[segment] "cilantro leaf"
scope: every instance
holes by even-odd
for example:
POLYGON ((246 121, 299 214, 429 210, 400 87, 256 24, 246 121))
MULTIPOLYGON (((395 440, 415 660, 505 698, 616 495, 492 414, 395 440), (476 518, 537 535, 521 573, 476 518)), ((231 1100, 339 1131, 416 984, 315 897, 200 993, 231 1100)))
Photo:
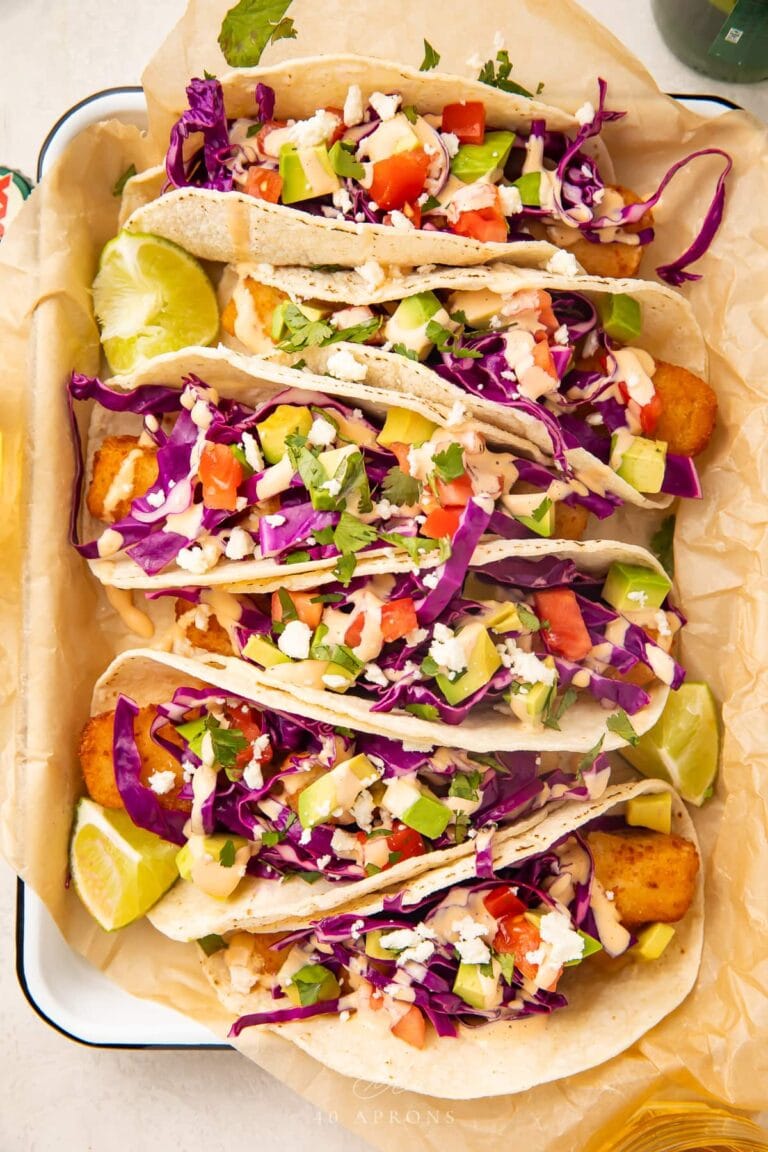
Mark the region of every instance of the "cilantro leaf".
POLYGON ((494 68, 494 60, 488 60, 483 66, 478 76, 479 81, 504 91, 532 98, 533 94, 527 89, 509 79, 512 67, 507 50, 502 50, 497 53, 496 58, 498 69, 494 68))
POLYGON ((465 469, 462 444, 455 442, 450 444, 448 448, 441 452, 434 455, 432 461, 440 479, 447 483, 457 479, 465 473, 465 469))
POLYGON ((262 129, 263 125, 261 122, 255 122, 248 127, 246 134, 246 138, 251 138, 257 135, 260 130, 262 129))
POLYGON ((347 587, 351 581, 357 566, 357 561, 356 556, 352 553, 341 555, 336 564, 334 570, 334 574, 341 585, 347 587))
POLYGON ((508 985, 514 985, 515 981, 514 973, 515 963, 515 955, 511 953, 499 953, 494 956, 500 964, 502 977, 508 985))
POLYGON ((553 696, 552 704, 548 706, 542 718, 543 723, 545 727, 560 731, 559 721, 568 709, 574 704, 578 697, 578 693, 574 688, 569 687, 558 702, 553 696))
POLYGON ((440 206, 440 201, 435 197, 430 195, 421 207, 422 209, 422 214, 429 212, 440 206))
MULTIPOLYGON (((291 979, 298 992, 301 1005, 306 1006, 317 1003, 324 986, 327 986, 331 972, 323 966, 318 964, 307 964, 296 972, 291 979)), ((320 873, 299 873, 303 878, 307 875, 318 877, 320 873)))
POLYGON ((321 878, 321 873, 317 871, 298 871, 293 874, 309 884, 313 884, 321 878))
POLYGON ((659 528, 653 535, 650 542, 650 549, 662 565, 670 578, 674 578, 674 559, 673 540, 676 520, 675 515, 670 515, 663 520, 659 528))
POLYGON ((531 632, 538 631, 541 626, 539 619, 523 602, 516 605, 519 619, 524 628, 531 632))
POLYGON ((440 53, 439 54, 425 38, 424 40, 424 57, 422 62, 419 67, 419 71, 426 71, 434 69, 439 63, 441 58, 440 53))
POLYGON ((292 38, 296 36, 292 20, 283 20, 292 0, 240 0, 225 15, 218 38, 218 43, 228 64, 233 67, 251 67, 257 65, 267 44, 275 38, 292 38))
POLYGON ((478 790, 481 779, 481 773, 476 770, 468 772, 459 772, 453 778, 449 790, 449 795, 471 801, 476 801, 480 798, 478 790))
POLYGON ((615 734, 632 745, 638 744, 639 736, 635 731, 627 714, 621 707, 617 712, 608 717, 607 722, 607 727, 609 731, 615 734))
POLYGON ((440 715, 436 706, 429 704, 418 704, 414 703, 405 705, 405 710, 417 717, 424 720, 436 722, 440 720, 440 715))
POLYGON ((441 546, 439 541, 420 537, 408 537, 396 532, 382 532, 380 535, 382 540, 406 551, 411 559, 417 563, 427 553, 441 546))
POLYGON ((305 550, 297 550, 282 556, 283 563, 288 564, 295 564, 309 562, 311 558, 309 552, 305 550))
POLYGON ((276 830, 267 830, 262 833, 261 840, 261 844, 265 847, 271 847, 276 845, 284 838, 282 833, 276 830))
MULTIPOLYGON (((340 593, 327 593, 325 594, 320 594, 311 598, 310 603, 315 604, 335 604, 344 600, 345 596, 340 593)), ((329 529, 332 538, 333 529, 329 529)))
POLYGON ((411 124, 415 124, 419 116, 414 105, 407 105, 402 108, 403 113, 411 124))
POLYGON ((330 148, 329 157, 333 168, 337 175, 344 178, 360 179, 364 174, 364 168, 355 158, 356 146, 339 141, 330 148))
POLYGON ((388 856, 388 865, 391 866, 399 862, 403 857, 403 853, 399 851, 391 851, 388 856))
POLYGON ((605 736, 601 736, 597 743, 582 758, 578 763, 577 767, 579 774, 590 768, 601 751, 605 736))
POLYGON ((313 535, 317 544, 324 546, 333 545, 334 529, 331 525, 326 527, 321 529, 317 529, 313 531, 313 535))
POLYGON ((376 540, 379 534, 376 529, 364 523, 344 510, 341 515, 338 523, 334 531, 334 543, 339 552, 343 554, 354 553, 376 540))
POLYGON ((461 346, 462 327, 453 332, 434 320, 430 320, 426 329, 426 338, 435 344, 438 351, 442 353, 449 353, 457 358, 481 358, 481 353, 477 350, 470 349, 461 346))
POLYGON ((383 870, 375 864, 370 863, 365 866, 365 873, 367 877, 376 875, 383 870))
POLYGON ((228 838, 221 848, 219 854, 219 862, 222 867, 229 868, 234 865, 236 853, 234 842, 228 838))
POLYGON ((298 36, 292 18, 283 18, 275 27, 269 39, 271 43, 275 43, 279 40, 284 39, 294 39, 298 36))
POLYGON ((118 197, 122 195, 125 186, 129 179, 136 175, 137 171, 135 164, 131 164, 121 175, 114 184, 112 193, 114 197, 118 197))
POLYGON ((462 844, 467 838, 469 826, 469 817, 467 813, 460 812, 456 813, 454 829, 453 831, 455 844, 462 844))
POLYGON ((420 493, 420 487, 417 480, 403 472, 399 467, 395 466, 388 471, 383 480, 383 495, 395 506, 407 506, 417 503, 420 493))
POLYGON ((408 348, 402 343, 397 343, 393 344, 391 351, 396 354, 401 355, 417 363, 419 358, 415 350, 408 348))
POLYGON ((427 678, 433 678, 439 674, 439 667, 440 667, 431 655, 427 655, 423 660, 420 666, 420 670, 423 676, 427 678))
POLYGON ((284 623, 297 619, 298 615, 295 603, 286 588, 282 587, 278 589, 278 597, 282 613, 281 622, 284 623))
POLYGON ((295 303, 288 303, 283 314, 284 324, 290 334, 278 344, 278 348, 285 351, 299 351, 308 348, 321 346, 329 342, 334 334, 334 328, 324 320, 313 321, 308 318, 295 303))
POLYGON ((197 939, 197 943, 204 952, 206 956, 210 956, 226 948, 228 943, 218 934, 210 934, 197 939))

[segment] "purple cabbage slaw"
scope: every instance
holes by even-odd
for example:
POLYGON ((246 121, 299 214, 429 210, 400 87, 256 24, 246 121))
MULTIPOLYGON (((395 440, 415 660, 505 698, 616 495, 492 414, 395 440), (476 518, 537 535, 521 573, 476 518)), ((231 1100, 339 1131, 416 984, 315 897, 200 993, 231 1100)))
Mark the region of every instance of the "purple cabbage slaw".
MULTIPOLYGON (((507 221, 513 230, 508 239, 530 239, 525 223, 543 219, 578 229, 585 239, 599 244, 601 230, 637 224, 659 201, 669 183, 680 170, 702 156, 718 156, 725 161, 706 214, 691 244, 679 257, 655 269, 661 279, 675 286, 700 279, 700 275, 685 270, 707 252, 721 223, 725 202, 725 181, 732 167, 732 158, 720 148, 699 149, 671 166, 652 195, 602 216, 599 207, 605 187, 596 162, 582 147, 601 133, 604 124, 621 120, 627 113, 606 109, 607 82, 598 78, 598 107, 572 138, 564 133, 548 131, 543 120, 532 120, 528 136, 518 132, 504 174, 512 181, 520 174, 529 141, 540 140, 552 187, 552 208, 524 206, 507 221)), ((227 118, 222 86, 217 79, 193 79, 187 88, 189 106, 171 130, 166 162, 168 188, 198 187, 225 192, 235 189, 234 173, 241 176, 251 164, 277 169, 277 160, 261 150, 255 138, 236 145, 229 140, 232 121, 227 118), (196 151, 185 157, 190 136, 201 142, 196 151)), ((344 184, 350 194, 350 206, 344 210, 334 205, 330 195, 292 205, 300 210, 331 217, 382 224, 384 218, 357 180, 346 178, 344 184)), ((259 123, 273 119, 276 94, 270 87, 259 82, 253 99, 259 123)), ((446 209, 427 210, 422 226, 426 230, 439 228, 446 209)), ((645 245, 654 238, 653 227, 643 227, 633 235, 630 242, 645 245)), ((368 124, 345 130, 344 142, 358 144, 368 124)), ((378 115, 369 107, 365 113, 367 122, 375 125, 378 115)), ((442 147, 442 138, 436 131, 435 139, 442 147)))
MULTIPOLYGON (((450 725, 461 724, 475 708, 501 705, 518 681, 509 667, 501 666, 487 682, 458 704, 449 704, 434 679, 435 673, 424 666, 435 638, 435 625, 450 626, 482 616, 483 607, 476 598, 466 599, 463 590, 467 573, 488 583, 485 602, 520 602, 535 616, 532 598, 537 589, 572 588, 594 646, 600 646, 600 654, 574 663, 555 654, 557 692, 548 708, 554 714, 568 686, 605 704, 619 707, 632 717, 650 704, 648 691, 623 677, 643 668, 657 675, 659 645, 642 628, 625 618, 624 636, 620 643, 606 641, 606 628, 622 616, 601 602, 602 581, 580 570, 573 561, 547 555, 534 559, 512 556, 481 564, 470 562, 481 521, 467 525, 466 554, 456 546, 448 560, 438 568, 401 575, 390 593, 390 600, 412 598, 420 631, 383 644, 381 654, 362 669, 346 691, 371 703, 374 714, 400 710, 441 720, 450 725)), ((356 596, 370 586, 370 578, 358 577, 346 588, 334 583, 322 586, 322 592, 334 598, 333 610, 349 613, 350 624, 357 611, 356 596)), ((241 623, 234 629, 240 657, 252 634, 265 635, 261 618, 252 629, 241 623)), ((684 669, 670 659, 669 684, 676 690, 684 680, 684 669)), ((520 640, 521 632, 510 631, 496 636, 497 643, 520 640)), ((248 597, 239 598, 245 612, 257 605, 248 597)), ((547 656, 546 637, 537 654, 547 656)))
MULTIPOLYGON (((271 947, 279 953, 299 944, 308 964, 318 964, 332 971, 341 985, 351 966, 380 995, 391 995, 394 977, 405 989, 403 1008, 415 1003, 440 1037, 457 1038, 460 1026, 480 1026, 500 1020, 522 1019, 533 1014, 548 1014, 567 1005, 564 993, 540 988, 514 964, 501 977, 502 1003, 488 1010, 470 1005, 453 991, 462 957, 439 929, 431 938, 435 948, 423 962, 413 959, 398 964, 395 959, 372 961, 365 951, 367 932, 413 930, 420 926, 429 927, 437 913, 448 907, 468 907, 466 901, 509 887, 528 911, 557 912, 568 917, 570 928, 603 943, 589 902, 595 879, 593 858, 584 835, 593 827, 589 823, 576 832, 568 833, 546 850, 533 855, 518 864, 503 868, 491 880, 468 880, 433 893, 415 903, 404 905, 401 893, 385 898, 381 912, 358 915, 354 912, 331 914, 278 940, 271 947), (588 878, 580 883, 571 877, 573 896, 567 905, 558 902, 548 892, 553 883, 568 872, 556 850, 566 845, 582 850, 588 863, 588 878)), ((229 1032, 234 1038, 251 1026, 287 1023, 297 1018, 295 1009, 282 1007, 286 997, 276 983, 271 994, 276 1007, 240 1016, 229 1032)), ((317 1014, 332 1014, 359 1007, 354 994, 314 1004, 317 1014)), ((486 941, 492 949, 495 939, 486 941)))
MULTIPOLYGON (((337 826, 362 841, 375 840, 387 826, 379 809, 373 818, 374 828, 366 832, 350 817, 345 824, 321 824, 305 832, 288 802, 280 784, 316 766, 327 769, 355 755, 365 755, 378 767, 384 784, 400 776, 416 773, 435 795, 445 799, 457 776, 472 777, 477 798, 476 811, 432 841, 422 836, 422 853, 452 847, 486 829, 490 833, 555 800, 582 800, 599 796, 607 785, 611 767, 602 755, 584 770, 571 769, 567 760, 542 768, 537 754, 520 752, 477 759, 457 751, 433 761, 435 750, 412 751, 395 740, 260 707, 250 700, 215 689, 179 687, 171 699, 159 705, 150 727, 150 738, 184 769, 184 781, 175 798, 184 807, 163 806, 158 795, 142 780, 142 764, 134 728, 139 705, 121 694, 115 708, 113 750, 116 783, 126 810, 134 824, 182 847, 190 834, 187 823, 193 800, 192 776, 202 762, 178 727, 189 720, 214 716, 230 721, 229 733, 242 735, 236 715, 243 708, 269 739, 268 749, 262 753, 261 781, 248 783, 242 768, 218 768, 213 790, 198 802, 205 836, 228 833, 255 843, 247 870, 250 875, 268 880, 298 874, 310 883, 322 876, 331 881, 352 882, 373 874, 370 865, 339 855, 332 842, 337 826), (176 741, 162 735, 166 725, 172 726, 176 741)), ((399 861, 390 857, 389 868, 399 861)))
MULTIPOLYGON (((233 399, 214 399, 204 382, 195 376, 184 377, 184 389, 148 384, 129 390, 115 389, 97 379, 74 373, 68 389, 73 428, 77 436, 72 402, 94 400, 108 410, 121 413, 131 412, 143 419, 143 434, 157 449, 158 478, 147 492, 133 500, 129 514, 109 525, 127 555, 150 576, 161 572, 178 559, 181 552, 203 538, 217 540, 220 559, 233 528, 240 527, 258 504, 257 487, 268 468, 244 478, 239 489, 246 506, 233 512, 204 507, 197 479, 197 463, 201 444, 240 445, 245 432, 259 442, 258 423, 268 418, 279 405, 294 404, 320 410, 332 420, 335 412, 374 434, 379 429, 358 410, 324 394, 287 390, 253 409, 233 399), (173 517, 195 506, 201 509, 201 522, 194 537, 173 530, 173 517), (210 425, 201 429, 183 398, 202 406, 210 425), (165 431, 163 417, 175 417, 171 431, 165 431)), ((253 549, 242 558, 271 557, 288 562, 299 557, 313 561, 341 555, 334 540, 315 538, 337 528, 345 510, 317 511, 308 488, 297 471, 287 488, 280 493, 279 513, 261 517, 257 527, 245 526, 253 549)), ((377 443, 360 446, 367 483, 375 511, 384 494, 384 481, 390 471, 399 465, 395 453, 377 443)), ((420 535, 416 511, 396 509, 387 519, 383 514, 374 517, 375 535, 390 531, 405 537, 420 535)), ((557 472, 521 459, 515 463, 520 476, 542 489, 542 499, 557 472)), ((497 505, 493 514, 492 533, 511 537, 535 535, 497 505)), ((79 543, 73 508, 72 543, 88 560, 100 557, 99 539, 79 543)), ((82 447, 77 437, 79 465, 74 493, 79 505, 82 485, 82 447)), ((419 551, 427 552, 437 547, 437 540, 420 536, 419 551)), ((383 544, 381 538, 356 546, 360 551, 383 544)), ((586 504, 591 498, 572 497, 586 504)))

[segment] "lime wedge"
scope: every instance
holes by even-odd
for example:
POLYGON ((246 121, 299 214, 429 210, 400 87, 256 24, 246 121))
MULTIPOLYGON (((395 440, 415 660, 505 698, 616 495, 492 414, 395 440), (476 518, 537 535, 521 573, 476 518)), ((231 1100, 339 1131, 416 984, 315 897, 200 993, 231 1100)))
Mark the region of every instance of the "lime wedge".
POLYGON ((662 779, 672 783, 686 801, 699 806, 710 796, 718 767, 720 744, 718 707, 710 689, 705 683, 685 682, 678 691, 671 692, 665 709, 655 726, 640 738, 636 745, 622 748, 620 754, 645 776, 662 779))
POLYGON ((70 867, 76 890, 87 909, 105 930, 115 930, 143 916, 179 877, 175 861, 179 847, 135 826, 125 811, 106 809, 84 797, 78 804, 71 846, 70 867))
POLYGON ((98 272, 92 288, 96 315, 101 329, 102 344, 111 368, 114 372, 128 372, 152 357, 193 345, 208 345, 217 338, 219 324, 219 312, 214 289, 202 266, 182 248, 158 236, 122 231, 102 251, 98 272))

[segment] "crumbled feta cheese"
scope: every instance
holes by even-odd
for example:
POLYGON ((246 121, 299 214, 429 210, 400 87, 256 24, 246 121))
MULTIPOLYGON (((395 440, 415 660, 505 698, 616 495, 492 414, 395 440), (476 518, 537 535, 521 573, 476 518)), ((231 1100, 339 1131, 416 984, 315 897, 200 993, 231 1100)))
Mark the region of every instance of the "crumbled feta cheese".
POLYGON ((549 973, 555 974, 562 965, 571 961, 582 959, 585 943, 584 938, 572 928, 570 916, 558 910, 554 910, 542 916, 539 926, 542 945, 534 951, 526 953, 526 960, 540 966, 539 978, 546 983, 549 973), (546 974, 540 970, 546 966, 546 974))
POLYGON ((329 356, 326 367, 327 373, 337 379, 352 382, 362 382, 367 376, 367 366, 361 363, 346 349, 340 349, 335 351, 329 356))
POLYGON ((365 665, 364 670, 364 676, 370 682, 385 688, 388 687, 389 683, 384 673, 378 664, 372 662, 365 665))
POLYGON ((253 758, 246 766, 243 772, 243 780, 247 787, 254 790, 262 788, 264 782, 261 764, 260 760, 253 758))
POLYGON ((563 324, 554 331, 554 341, 559 345, 564 346, 569 344, 569 333, 567 325, 563 324))
POLYGON ((282 527, 286 522, 286 518, 284 515, 276 513, 277 514, 268 514, 263 517, 266 524, 271 527, 282 527))
POLYGON ((151 790, 158 795, 164 795, 170 792, 174 788, 176 781, 176 776, 173 770, 167 770, 165 771, 156 771, 151 774, 148 779, 148 783, 151 790))
POLYGON ((400 510, 399 506, 392 504, 388 499, 384 497, 377 503, 375 507, 377 515, 383 520, 387 520, 399 514, 400 510))
POLYGON ((442 674, 451 672, 462 673, 467 667, 467 658, 460 640, 450 628, 438 622, 434 626, 432 642, 429 649, 429 654, 439 667, 442 674))
POLYGON ((299 838, 300 845, 305 846, 310 842, 312 835, 312 828, 305 828, 302 832, 299 838))
POLYGON ((236 560, 240 560, 253 553, 254 546, 254 542, 250 534, 240 527, 236 525, 232 530, 225 547, 225 554, 228 559, 236 560))
POLYGON ((215 566, 221 554, 219 543, 214 540, 205 540, 203 544, 182 548, 176 558, 177 565, 187 571, 197 574, 204 574, 215 566))
POLYGON ((595 117, 595 109, 592 103, 587 101, 575 112, 575 117, 579 125, 583 127, 593 121, 595 117))
POLYGON ((184 759, 182 759, 181 764, 183 775, 183 779, 185 783, 191 783, 198 766, 192 762, 184 759))
POLYGON ((286 655, 295 659, 308 659, 312 634, 308 625, 301 620, 291 620, 286 624, 284 629, 278 638, 278 648, 286 655))
POLYGON ((358 85, 351 85, 348 90, 344 103, 343 110, 343 119, 346 126, 351 127, 363 122, 364 112, 364 108, 361 90, 358 85))
POLYGON ((448 427, 459 425, 465 421, 466 417, 466 407, 458 400, 454 402, 446 422, 448 427))
POLYGON ((382 121, 393 119, 396 114, 402 98, 399 94, 386 95, 380 92, 373 92, 369 99, 369 104, 379 116, 382 121))
POLYGON ((559 249, 548 261, 545 270, 551 273, 568 277, 577 277, 579 274, 579 268, 577 260, 573 254, 563 249, 559 249))
POLYGON ((648 597, 646 592, 642 590, 635 590, 627 594, 627 599, 638 605, 641 609, 646 607, 648 597))
POLYGON ((284 139, 300 148, 311 147, 326 142, 336 131, 339 125, 339 119, 338 115, 321 108, 309 119, 298 121, 288 129, 284 139))
POLYGON ((369 200, 368 206, 371 211, 376 212, 379 210, 379 204, 372 200, 369 200))
POLYGON ((357 919, 350 927, 350 935, 353 940, 357 940, 363 933, 365 929, 365 921, 362 919, 357 919))
POLYGON ((411 961, 422 964, 429 960, 435 950, 435 945, 429 940, 423 940, 418 943, 402 951, 397 958, 396 962, 398 966, 402 966, 411 961))
POLYGON ((336 437, 336 429, 332 423, 321 416, 316 416, 307 436, 307 442, 312 445, 327 448, 333 443, 336 437))
POLYGON ((672 634, 666 612, 659 610, 655 615, 655 622, 660 637, 667 637, 672 634))
POLYGON ((594 330, 589 333, 585 339, 582 352, 583 356, 586 358, 593 356, 597 351, 599 347, 599 339, 596 332, 594 330))
POLYGON ((327 854, 317 858, 316 863, 318 871, 323 871, 327 867, 330 862, 331 858, 331 854, 327 854))
POLYGON ((487 944, 480 938, 465 940, 459 940, 454 944, 463 963, 472 964, 485 964, 491 961, 491 953, 487 944))
POLYGON ((419 445, 410 445, 407 458, 409 467, 409 473, 415 480, 425 481, 433 469, 433 458, 437 445, 431 441, 426 441, 419 445))
POLYGON ((504 216, 511 216, 521 213, 523 209, 522 201, 519 189, 513 186, 499 185, 498 188, 499 198, 504 216))
POLYGON ((349 213, 352 210, 353 204, 352 198, 346 188, 342 187, 333 192, 332 197, 333 206, 345 214, 349 213))
POLYGON ((162 506, 166 498, 164 493, 161 489, 160 491, 146 493, 145 499, 150 506, 151 507, 156 509, 162 506))
POLYGON ((460 146, 460 142, 458 138, 454 133, 449 132, 441 133, 441 140, 451 158, 455 157, 458 152, 460 146))
POLYGON ((439 582, 440 577, 437 570, 426 573, 422 578, 423 585, 428 588, 434 590, 439 582))
POLYGON ((329 492, 332 497, 338 496, 341 489, 341 483, 338 479, 332 478, 320 484, 320 488, 329 492))
POLYGON ((363 265, 354 267, 355 272, 365 281, 366 285, 369 289, 374 290, 386 281, 386 274, 382 266, 376 261, 371 259, 367 261, 363 265))
POLYGON ((414 229, 414 224, 404 213, 398 210, 392 210, 390 214, 390 222, 391 226, 400 231, 409 231, 414 229))
POLYGON ((406 643, 409 647, 414 648, 419 646, 428 636, 428 630, 423 628, 415 628, 405 636, 406 643))
POLYGON ((514 675, 529 684, 542 683, 548 685, 553 685, 556 678, 556 670, 548 666, 532 652, 527 652, 517 647, 514 640, 508 638, 504 643, 496 646, 504 667, 509 669, 514 675))
POLYGON ((589 414, 585 417, 586 423, 592 426, 598 426, 604 424, 604 418, 600 412, 594 412, 589 414))
POLYGON ((351 807, 350 811, 357 824, 363 831, 367 832, 371 831, 373 821, 374 805, 373 797, 368 789, 363 789, 358 795, 351 807))

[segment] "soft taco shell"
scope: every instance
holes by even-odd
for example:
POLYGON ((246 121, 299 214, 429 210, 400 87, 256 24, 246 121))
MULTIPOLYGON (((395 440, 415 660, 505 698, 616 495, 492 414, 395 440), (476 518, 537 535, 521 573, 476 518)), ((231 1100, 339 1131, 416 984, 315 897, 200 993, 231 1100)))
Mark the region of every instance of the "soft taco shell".
MULTIPOLYGON (((417 231, 402 233, 388 226, 325 219, 239 193, 180 188, 161 195, 166 180, 164 168, 141 173, 126 185, 121 216, 129 230, 165 236, 203 259, 231 262, 255 257, 276 264, 334 264, 352 268, 372 260, 385 265, 416 265, 428 263, 465 266, 502 258, 526 266, 543 266, 557 249, 547 242, 481 243, 448 233, 417 231)), ((422 112, 440 113, 445 104, 472 100, 484 102, 488 124, 498 128, 527 129, 533 119, 545 119, 552 131, 576 128, 575 118, 560 109, 462 77, 436 72, 424 73, 408 66, 351 54, 337 54, 286 61, 275 66, 240 70, 220 77, 229 118, 255 115, 254 92, 259 81, 276 89, 276 118, 304 118, 322 107, 342 107, 350 84, 360 85, 364 99, 376 91, 402 93, 404 105, 413 104, 422 112)), ((601 168, 611 172, 601 154, 601 168)))
MULTIPOLYGON (((468 1099, 515 1093, 592 1068, 625 1050, 680 1005, 693 987, 699 966, 703 939, 703 878, 699 870, 695 900, 661 958, 651 963, 629 956, 607 967, 600 961, 578 967, 564 983, 569 1006, 548 1016, 532 1016, 519 1021, 500 1021, 472 1029, 461 1027, 458 1040, 438 1040, 431 1034, 424 1049, 417 1050, 391 1035, 386 1013, 356 1012, 344 1023, 335 1016, 317 1016, 310 1020, 246 1029, 236 1042, 246 1054, 258 1060, 262 1028, 278 1033, 315 1058, 341 1074, 447 1099, 468 1099)), ((528 831, 496 842, 493 860, 496 868, 521 862, 589 821, 608 812, 619 811, 632 796, 673 790, 659 780, 612 787, 599 801, 558 811, 528 831)), ((200 959, 221 1002, 236 1017, 273 1006, 265 992, 242 995, 233 991, 222 953, 200 959)), ((470 857, 415 879, 406 886, 409 902, 416 902, 433 892, 474 876, 474 858, 470 857)), ((697 843, 694 826, 681 800, 673 793, 673 832, 697 843)), ((345 910, 365 914, 380 910, 384 891, 345 910)))

